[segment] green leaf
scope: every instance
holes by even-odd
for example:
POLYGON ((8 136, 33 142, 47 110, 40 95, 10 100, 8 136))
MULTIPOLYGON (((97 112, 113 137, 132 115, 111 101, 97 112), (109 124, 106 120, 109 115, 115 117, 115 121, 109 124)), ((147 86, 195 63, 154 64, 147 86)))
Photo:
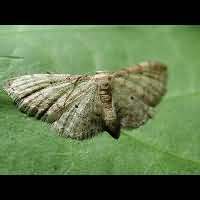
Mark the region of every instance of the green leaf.
POLYGON ((200 72, 199 62, 200 42, 199 38, 200 32, 200 27, 152 26, 110 26, 104 27, 84 26, 1 26, 0 31, 0 86, 7 79, 11 77, 25 74, 50 72, 55 73, 67 73, 76 74, 93 73, 97 70, 107 70, 114 71, 127 66, 133 65, 139 62, 149 60, 158 60, 168 65, 169 73, 168 91, 162 102, 157 108, 157 112, 154 118, 141 128, 128 131, 122 130, 120 140, 114 140, 106 133, 85 141, 76 141, 59 137, 54 130, 51 130, 47 124, 29 117, 18 111, 8 96, 1 89, 0 94, 0 174, 199 174, 200 170, 200 124, 199 120, 200 102, 199 76, 200 72))

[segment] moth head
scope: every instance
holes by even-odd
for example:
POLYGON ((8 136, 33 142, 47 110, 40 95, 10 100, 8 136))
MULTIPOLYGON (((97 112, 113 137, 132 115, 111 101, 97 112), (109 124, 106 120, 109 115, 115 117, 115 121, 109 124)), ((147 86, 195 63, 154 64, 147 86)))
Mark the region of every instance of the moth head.
POLYGON ((107 71, 96 71, 96 74, 94 76, 95 80, 100 81, 100 80, 103 81, 108 80, 106 81, 111 81, 112 77, 111 73, 107 71))
POLYGON ((96 74, 108 74, 109 72, 105 70, 100 70, 96 71, 96 74))

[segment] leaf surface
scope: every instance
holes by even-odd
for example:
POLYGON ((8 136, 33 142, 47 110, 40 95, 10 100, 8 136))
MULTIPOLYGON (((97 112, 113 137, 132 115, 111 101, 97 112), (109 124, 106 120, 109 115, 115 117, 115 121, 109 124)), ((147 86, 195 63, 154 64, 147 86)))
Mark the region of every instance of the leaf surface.
POLYGON ((169 72, 168 91, 163 100, 157 108, 157 112, 154 118, 141 128, 127 131, 123 130, 120 138, 117 142, 105 133, 90 140, 83 141, 67 140, 59 136, 44 123, 29 117, 18 111, 9 98, 1 89, 0 94, 0 174, 200 174, 200 124, 199 120, 200 106, 200 96, 199 81, 200 71, 199 62, 200 42, 199 38, 200 32, 200 27, 150 26, 136 26, 130 27, 116 26, 106 27, 82 26, 1 26, 0 31, 0 86, 7 79, 14 76, 35 73, 67 73, 76 74, 93 73, 97 70, 106 70, 115 71, 121 68, 135 64, 142 61, 151 60, 158 60, 168 65, 169 72))

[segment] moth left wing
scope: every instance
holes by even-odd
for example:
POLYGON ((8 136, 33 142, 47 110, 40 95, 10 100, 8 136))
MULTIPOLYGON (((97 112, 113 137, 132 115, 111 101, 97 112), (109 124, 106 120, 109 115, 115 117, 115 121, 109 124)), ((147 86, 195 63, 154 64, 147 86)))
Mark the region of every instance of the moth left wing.
MULTIPOLYGON (((98 134, 99 133, 104 131, 105 126, 102 114, 102 108, 100 100, 98 95, 97 86, 93 81, 89 81, 86 85, 81 84, 81 85, 76 87, 74 91, 71 95, 66 101, 66 105, 63 113, 58 120, 55 121, 52 125, 62 136, 80 140, 90 138, 98 134)), ((48 111, 55 113, 53 106, 51 110, 48 111)), ((56 104, 54 104, 55 109, 58 109, 56 104)), ((60 99, 60 103, 62 103, 62 99, 60 99)), ((59 104, 59 102, 56 103, 59 104)))
POLYGON ((45 115, 48 111, 60 98, 64 96, 66 98, 72 93, 77 84, 80 84, 80 82, 84 82, 91 78, 76 75, 62 74, 35 74, 33 75, 26 75, 18 77, 8 80, 4 86, 4 89, 17 105, 18 108, 23 112, 38 119, 42 119, 48 122, 52 122, 56 120, 62 112, 62 111, 53 116, 49 115, 49 116, 45 115))
POLYGON ((104 130, 104 123, 101 114, 101 104, 97 92, 97 85, 92 81, 92 77, 88 76, 84 76, 60 74, 36 74, 32 75, 27 75, 11 79, 5 84, 4 89, 14 101, 19 109, 30 116, 33 116, 46 122, 51 124, 62 136, 77 139, 84 139, 89 138, 104 130))
POLYGON ((127 127, 131 127, 136 128, 144 124, 148 119, 152 117, 154 111, 153 107, 155 107, 160 101, 162 97, 166 92, 167 76, 167 68, 164 64, 157 62, 144 62, 132 67, 127 68, 113 74, 113 81, 112 85, 113 89, 113 97, 117 113, 118 116, 121 122, 121 126, 126 128, 127 127))

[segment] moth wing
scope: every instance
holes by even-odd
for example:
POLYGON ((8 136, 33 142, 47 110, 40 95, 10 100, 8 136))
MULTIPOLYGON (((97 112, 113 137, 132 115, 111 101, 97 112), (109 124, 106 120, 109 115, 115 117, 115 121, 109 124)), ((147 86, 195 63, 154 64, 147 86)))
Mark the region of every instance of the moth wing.
POLYGON ((103 131, 104 131, 104 121, 102 115, 101 104, 97 91, 97 87, 94 83, 90 82, 85 86, 82 86, 78 88, 77 87, 73 93, 72 92, 71 98, 68 99, 66 103, 66 107, 65 111, 59 119, 53 123, 53 127, 58 130, 59 134, 65 137, 69 137, 75 139, 85 139, 90 138, 94 136, 103 131))
POLYGON ((118 116, 121 122, 121 126, 126 128, 131 127, 136 128, 144 124, 150 118, 151 118, 154 112, 154 108, 160 101, 162 97, 166 92, 167 78, 167 68, 165 65, 158 62, 144 62, 132 67, 127 68, 113 74, 114 75, 113 84, 113 97, 118 116))
POLYGON ((23 112, 38 119, 42 119, 46 121, 53 121, 57 119, 62 112, 59 113, 53 118, 49 116, 45 118, 44 115, 59 99, 63 97, 63 94, 66 98, 74 90, 75 86, 80 78, 80 76, 72 76, 68 74, 35 74, 33 75, 27 75, 18 77, 8 80, 4 86, 4 89, 12 99, 16 103, 18 108, 23 112))
POLYGON ((4 89, 17 105, 18 108, 23 112, 38 119, 40 119, 53 125, 54 128, 57 129, 60 134, 69 137, 79 139, 87 138, 96 134, 99 132, 103 131, 103 122, 101 117, 101 113, 99 101, 97 94, 96 86, 91 80, 91 76, 84 76, 60 74, 36 74, 32 75, 27 75, 11 79, 5 84, 4 89))

